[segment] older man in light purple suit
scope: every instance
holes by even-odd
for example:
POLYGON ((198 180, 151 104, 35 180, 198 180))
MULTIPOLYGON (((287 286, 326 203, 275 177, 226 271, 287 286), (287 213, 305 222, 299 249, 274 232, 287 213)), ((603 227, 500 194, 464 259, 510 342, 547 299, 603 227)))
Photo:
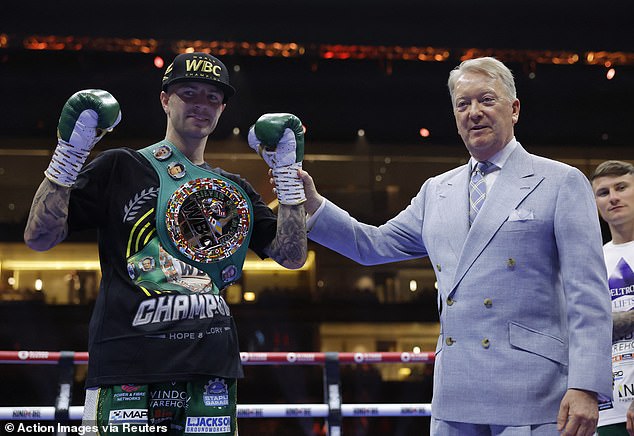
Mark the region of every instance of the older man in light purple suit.
POLYGON ((312 179, 305 171, 301 174, 307 190, 310 238, 360 263, 369 265, 429 256, 437 277, 441 331, 436 351, 431 433, 438 436, 503 435, 593 435, 598 418, 597 393, 611 396, 611 317, 598 216, 589 182, 579 170, 559 162, 529 154, 514 137, 514 126, 519 119, 520 105, 511 71, 493 57, 465 61, 450 73, 449 88, 458 130, 471 156, 468 164, 427 180, 407 208, 385 224, 377 227, 361 223, 317 193, 312 179))

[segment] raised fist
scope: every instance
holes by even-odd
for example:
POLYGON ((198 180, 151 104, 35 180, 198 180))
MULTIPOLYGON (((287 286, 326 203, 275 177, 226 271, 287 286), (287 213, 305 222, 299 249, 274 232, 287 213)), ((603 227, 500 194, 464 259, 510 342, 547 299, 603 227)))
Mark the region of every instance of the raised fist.
POLYGON ((108 132, 112 131, 121 119, 121 113, 118 101, 107 91, 92 89, 77 92, 68 99, 63 108, 60 117, 57 130, 58 142, 51 162, 45 172, 46 178, 59 185, 69 187, 73 185, 90 152, 96 143, 108 132))
POLYGON ((280 204, 294 205, 303 203, 306 199, 303 184, 297 172, 301 169, 304 155, 304 133, 301 121, 294 115, 286 113, 272 113, 261 116, 249 130, 248 139, 249 145, 262 157, 272 170, 275 181, 277 195, 280 204))

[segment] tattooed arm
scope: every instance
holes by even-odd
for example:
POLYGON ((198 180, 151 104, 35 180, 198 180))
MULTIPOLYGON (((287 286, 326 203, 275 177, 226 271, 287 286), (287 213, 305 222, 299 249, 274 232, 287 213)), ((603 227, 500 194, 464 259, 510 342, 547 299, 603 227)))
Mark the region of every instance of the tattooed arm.
POLYGON ((612 314, 613 320, 613 340, 621 338, 630 333, 634 330, 634 311, 627 311, 625 312, 617 312, 612 314))
POLYGON ((288 205, 280 204, 278 211, 277 231, 275 239, 265 248, 264 252, 271 258, 284 267, 291 269, 297 269, 303 266, 306 260, 307 254, 307 242, 305 222, 306 222, 306 215, 303 205, 288 205))
POLYGON ((44 251, 53 247, 65 239, 68 233, 68 227, 67 223, 69 202, 70 198, 70 188, 64 187, 51 182, 46 177, 38 189, 34 197, 24 234, 25 243, 31 248, 38 251, 44 251))

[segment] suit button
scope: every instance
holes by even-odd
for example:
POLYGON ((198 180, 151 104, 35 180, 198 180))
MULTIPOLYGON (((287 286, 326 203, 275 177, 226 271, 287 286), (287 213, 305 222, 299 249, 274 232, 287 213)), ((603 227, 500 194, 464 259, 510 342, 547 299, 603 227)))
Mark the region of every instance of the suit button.
POLYGON ((483 347, 483 348, 488 349, 490 346, 490 342, 488 338, 486 338, 482 340, 481 343, 483 347))
POLYGON ((440 264, 436 264, 436 267, 439 273, 440 271, 441 273, 442 269, 440 264))
POLYGON ((446 302, 448 306, 452 306, 454 304, 454 300, 450 297, 447 297, 446 302))
POLYGON ((483 303, 486 306, 484 307, 491 308, 492 306, 492 300, 490 298, 486 298, 483 303))
POLYGON ((513 269, 515 268, 516 263, 515 259, 511 258, 510 257, 507 261, 507 267, 512 270, 513 269))
POLYGON ((447 337, 445 341, 447 345, 451 346, 456 341, 451 337, 447 337))

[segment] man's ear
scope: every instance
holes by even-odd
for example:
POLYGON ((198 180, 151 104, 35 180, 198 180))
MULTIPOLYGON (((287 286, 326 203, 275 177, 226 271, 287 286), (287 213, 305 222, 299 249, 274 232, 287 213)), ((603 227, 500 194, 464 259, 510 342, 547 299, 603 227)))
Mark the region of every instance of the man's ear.
POLYGON ((517 123, 519 119, 520 107, 520 103, 519 99, 515 99, 512 104, 513 113, 512 114, 513 125, 517 124, 517 123))
POLYGON ((161 106, 162 104, 163 109, 166 114, 168 113, 168 104, 169 96, 165 91, 161 91, 160 96, 161 106))

